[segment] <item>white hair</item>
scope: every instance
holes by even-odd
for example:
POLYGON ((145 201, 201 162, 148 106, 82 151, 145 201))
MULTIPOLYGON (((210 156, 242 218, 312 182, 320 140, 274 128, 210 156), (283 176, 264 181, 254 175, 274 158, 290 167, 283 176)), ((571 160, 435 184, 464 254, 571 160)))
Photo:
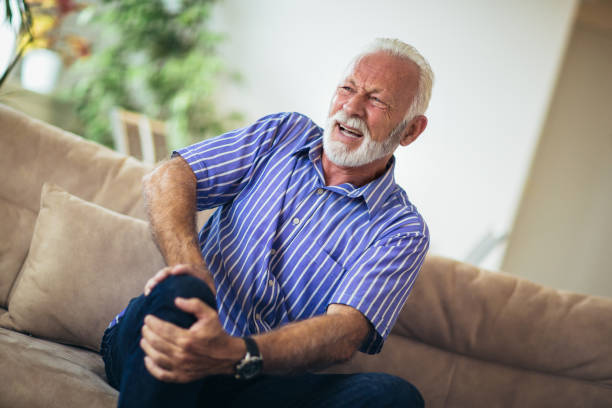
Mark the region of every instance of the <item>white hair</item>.
POLYGON ((370 44, 358 55, 357 55, 349 66, 349 70, 352 70, 355 66, 363 57, 379 52, 384 52, 397 57, 409 60, 416 64, 419 70, 419 77, 417 91, 415 96, 404 118, 406 124, 416 116, 424 114, 429 104, 434 80, 434 74, 427 60, 420 54, 416 48, 397 39, 381 38, 377 38, 370 44))

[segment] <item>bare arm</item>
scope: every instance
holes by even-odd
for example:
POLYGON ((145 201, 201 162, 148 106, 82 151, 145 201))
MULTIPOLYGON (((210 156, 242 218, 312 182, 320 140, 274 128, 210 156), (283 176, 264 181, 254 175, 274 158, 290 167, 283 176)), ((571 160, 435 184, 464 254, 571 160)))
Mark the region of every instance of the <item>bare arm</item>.
MULTIPOLYGON (((176 303, 178 307, 196 316, 197 320, 191 328, 183 329, 152 316, 146 317, 142 332, 143 336, 141 346, 146 353, 145 363, 151 374, 162 381, 173 382, 189 382, 209 375, 233 373, 235 364, 244 356, 246 349, 242 339, 229 336, 221 327, 216 312, 198 299, 178 299, 176 303)), ((264 358, 263 373, 278 374, 303 372, 309 369, 320 369, 336 363, 348 360, 358 349, 369 333, 370 326, 365 317, 355 309, 341 305, 330 305, 327 314, 286 325, 281 328, 254 337, 264 358)))
POLYGON ((364 316, 357 310, 347 306, 333 304, 328 307, 327 314, 283 326, 282 328, 263 334, 254 337, 264 358, 264 372, 271 374, 280 374, 301 372, 311 369, 321 369, 336 363, 349 360, 364 342, 370 330, 370 325, 364 316))
MULTIPOLYGON (((145 203, 148 213, 154 238, 167 264, 171 267, 175 265, 184 264, 193 265, 195 270, 189 272, 203 279, 215 293, 214 282, 206 266, 199 248, 196 226, 196 179, 189 165, 180 157, 176 157, 161 165, 143 179, 145 203)), ((186 268, 167 268, 158 273, 147 285, 149 291, 157 283, 174 271, 185 274, 186 268)))

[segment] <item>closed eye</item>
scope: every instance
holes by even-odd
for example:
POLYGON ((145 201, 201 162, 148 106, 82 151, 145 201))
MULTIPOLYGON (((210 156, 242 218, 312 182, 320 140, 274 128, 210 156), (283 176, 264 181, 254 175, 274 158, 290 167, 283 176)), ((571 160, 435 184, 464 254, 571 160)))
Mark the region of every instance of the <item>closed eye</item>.
POLYGON ((377 97, 373 96, 370 97, 370 98, 374 105, 381 108, 387 108, 388 106, 388 104, 383 101, 383 100, 377 97))

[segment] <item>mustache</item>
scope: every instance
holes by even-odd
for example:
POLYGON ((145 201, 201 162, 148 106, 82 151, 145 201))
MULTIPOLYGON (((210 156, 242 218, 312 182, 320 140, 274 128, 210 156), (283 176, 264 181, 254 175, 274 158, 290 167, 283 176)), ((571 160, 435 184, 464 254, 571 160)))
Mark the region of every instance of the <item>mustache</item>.
POLYGON ((369 129, 365 121, 359 118, 351 117, 343 110, 340 110, 330 117, 330 122, 333 126, 338 122, 342 123, 361 132, 366 138, 370 139, 370 134, 369 129))

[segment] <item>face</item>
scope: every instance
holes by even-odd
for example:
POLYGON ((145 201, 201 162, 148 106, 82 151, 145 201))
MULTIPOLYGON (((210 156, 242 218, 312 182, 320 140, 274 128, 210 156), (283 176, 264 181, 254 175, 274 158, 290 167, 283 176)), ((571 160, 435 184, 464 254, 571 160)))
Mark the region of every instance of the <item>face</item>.
POLYGON ((333 98, 327 125, 324 134, 324 152, 335 164, 352 167, 363 165, 391 154, 404 137, 407 130, 403 120, 416 92, 418 80, 418 69, 414 63, 381 52, 365 56, 355 66, 350 74, 340 83, 333 98))
POLYGON ((328 119, 323 136, 323 146, 326 156, 336 165, 347 167, 357 167, 362 166, 391 155, 400 143, 401 137, 406 126, 406 123, 402 122, 395 127, 385 141, 378 142, 373 140, 366 124, 362 119, 348 116, 344 110, 340 110, 328 119), (335 126, 340 126, 340 132, 345 132, 358 133, 363 140, 356 148, 340 140, 331 137, 335 126))

